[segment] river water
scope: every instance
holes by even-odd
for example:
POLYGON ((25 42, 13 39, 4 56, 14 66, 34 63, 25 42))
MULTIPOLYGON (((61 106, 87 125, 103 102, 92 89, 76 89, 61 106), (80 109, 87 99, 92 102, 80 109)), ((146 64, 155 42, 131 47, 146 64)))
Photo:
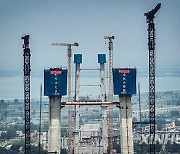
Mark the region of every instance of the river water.
MULTIPOLYGON (((0 77, 0 99, 8 100, 19 99, 23 99, 23 77, 19 76, 16 76, 12 77, 0 77)), ((180 90, 180 77, 156 77, 156 91, 163 91, 180 90)), ((39 99, 40 93, 40 84, 43 83, 43 77, 31 77, 31 99, 39 99)), ((83 86, 81 86, 80 90, 80 94, 83 95, 99 95, 100 93, 100 87, 96 86, 89 87, 83 86)), ((100 84, 100 78, 96 77, 87 77, 87 76, 81 78, 81 85, 93 84, 97 85, 100 84)), ((148 92, 148 77, 137 77, 137 82, 140 82, 141 90, 141 92, 148 92)))

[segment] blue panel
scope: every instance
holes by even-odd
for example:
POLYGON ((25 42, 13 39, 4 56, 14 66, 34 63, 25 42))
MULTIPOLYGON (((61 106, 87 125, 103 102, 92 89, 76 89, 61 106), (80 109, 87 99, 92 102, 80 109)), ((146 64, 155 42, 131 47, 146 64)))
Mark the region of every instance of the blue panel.
POLYGON ((67 69, 55 68, 51 69, 45 69, 44 72, 44 95, 47 96, 59 96, 66 95, 67 93, 67 69))
POLYGON ((114 91, 114 95, 129 95, 136 94, 136 68, 114 68, 113 71, 113 77, 114 91))
POLYGON ((102 64, 106 63, 106 55, 104 54, 98 54, 98 63, 102 64))
POLYGON ((82 54, 74 54, 74 63, 78 64, 82 63, 82 54))

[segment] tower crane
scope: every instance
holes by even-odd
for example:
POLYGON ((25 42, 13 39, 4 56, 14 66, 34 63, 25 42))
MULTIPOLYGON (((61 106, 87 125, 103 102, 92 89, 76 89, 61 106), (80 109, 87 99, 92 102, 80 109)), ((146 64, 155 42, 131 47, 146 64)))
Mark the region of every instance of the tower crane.
MULTIPOLYGON (((108 45, 109 51, 109 101, 112 102, 113 102, 113 75, 112 71, 113 67, 113 41, 111 40, 114 40, 114 36, 104 36, 105 41, 107 38, 109 41, 109 47, 108 45)), ((110 153, 113 149, 113 105, 110 105, 109 108, 109 132, 108 130, 109 138, 109 147, 110 153)))
MULTIPOLYGON (((61 46, 67 46, 67 51, 68 67, 68 102, 71 102, 71 75, 72 77, 71 68, 72 55, 72 51, 71 47, 74 46, 79 46, 79 44, 75 42, 76 43, 52 43, 52 45, 61 46)), ((72 107, 70 104, 68 107, 68 146, 69 146, 68 148, 69 154, 72 154, 73 153, 72 142, 72 118, 71 120, 72 114, 72 107)))
POLYGON ((156 7, 150 11, 149 11, 143 15, 146 16, 146 21, 148 25, 148 41, 149 59, 149 113, 150 131, 150 154, 154 154, 156 153, 155 148, 155 112, 155 25, 154 21, 155 15, 160 8, 161 7, 161 3, 158 3, 156 7))
POLYGON ((23 39, 24 42, 23 47, 24 55, 23 53, 24 59, 24 71, 23 69, 24 73, 24 106, 25 122, 25 154, 30 154, 31 150, 30 152, 30 70, 31 72, 30 63, 30 57, 31 55, 29 45, 29 35, 25 35, 20 39, 23 39))

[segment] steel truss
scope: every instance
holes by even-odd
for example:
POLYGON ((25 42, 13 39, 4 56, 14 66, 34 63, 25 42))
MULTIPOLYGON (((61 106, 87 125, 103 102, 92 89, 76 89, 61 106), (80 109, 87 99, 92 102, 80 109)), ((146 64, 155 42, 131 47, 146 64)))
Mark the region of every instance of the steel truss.
POLYGON ((154 154, 156 153, 155 146, 155 122, 156 124, 155 115, 155 25, 154 21, 155 15, 160 8, 161 6, 160 2, 155 8, 148 12, 144 14, 146 17, 146 21, 148 24, 148 41, 149 59, 149 113, 150 131, 150 154, 154 154))
POLYGON ((26 35, 21 38, 24 40, 23 48, 24 54, 23 53, 24 59, 24 71, 23 69, 24 73, 24 106, 25 122, 25 154, 29 154, 31 153, 30 150, 30 70, 31 72, 30 65, 30 59, 31 53, 30 55, 29 40, 29 35, 26 35))

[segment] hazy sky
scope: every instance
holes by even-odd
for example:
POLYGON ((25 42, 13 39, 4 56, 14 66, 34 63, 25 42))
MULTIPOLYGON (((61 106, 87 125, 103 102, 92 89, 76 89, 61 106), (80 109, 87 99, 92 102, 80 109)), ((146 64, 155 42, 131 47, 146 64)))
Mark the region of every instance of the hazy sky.
POLYGON ((60 66, 67 66, 67 48, 65 47, 51 46, 51 43, 56 42, 72 43, 77 42, 81 45, 78 47, 73 47, 73 53, 83 53, 83 67, 94 67, 98 66, 97 61, 97 53, 108 53, 108 44, 105 44, 104 35, 115 35, 114 46, 114 66, 123 67, 130 67, 134 66, 138 68, 148 68, 147 26, 144 13, 155 7, 158 2, 162 2, 162 7, 158 13, 155 20, 156 26, 156 66, 159 68, 169 68, 180 69, 180 52, 179 48, 180 42, 180 1, 178 0, 123 0, 24 0, 0 0, 0 70, 22 70, 23 64, 23 53, 21 36, 24 34, 30 34, 30 46, 32 54, 31 60, 32 70, 41 70, 45 67, 60 66))

